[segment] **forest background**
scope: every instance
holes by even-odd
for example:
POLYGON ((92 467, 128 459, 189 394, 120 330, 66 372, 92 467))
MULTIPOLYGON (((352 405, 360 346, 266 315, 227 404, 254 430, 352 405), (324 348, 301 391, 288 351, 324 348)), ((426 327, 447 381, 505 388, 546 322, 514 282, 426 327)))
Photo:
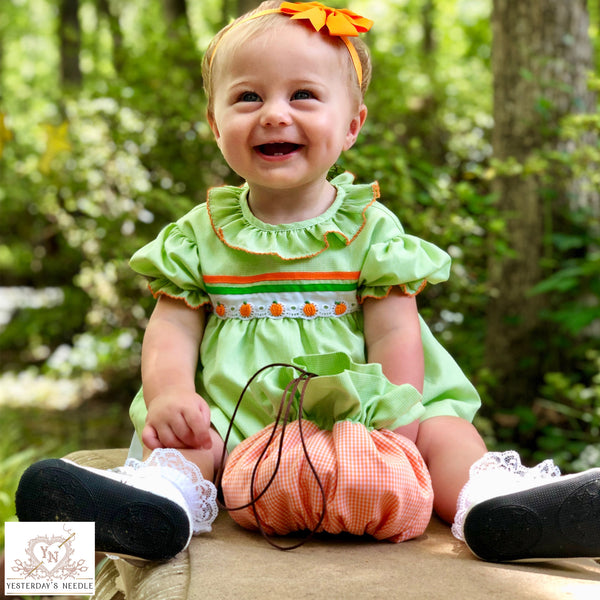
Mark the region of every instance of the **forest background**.
MULTIPOLYGON (((383 201, 398 214, 407 231, 445 248, 454 258, 450 282, 428 288, 419 296, 420 310, 430 326, 477 386, 484 402, 476 423, 492 449, 519 448, 528 463, 552 456, 565 471, 600 465, 600 165, 597 69, 600 57, 600 2, 581 0, 352 0, 348 7, 375 20, 375 27, 365 38, 372 50, 374 77, 367 99, 370 115, 356 147, 344 155, 338 164, 364 182, 380 180, 383 201)), ((139 384, 139 358, 143 331, 154 302, 143 281, 128 268, 128 258, 164 226, 204 200, 208 187, 239 181, 222 160, 206 122, 200 70, 201 53, 214 33, 232 18, 259 3, 248 0, 3 0, 0 6, 0 456, 0 511, 5 521, 14 517, 13 495, 21 471, 34 460, 78 449, 128 445, 131 433, 126 409, 139 384)))

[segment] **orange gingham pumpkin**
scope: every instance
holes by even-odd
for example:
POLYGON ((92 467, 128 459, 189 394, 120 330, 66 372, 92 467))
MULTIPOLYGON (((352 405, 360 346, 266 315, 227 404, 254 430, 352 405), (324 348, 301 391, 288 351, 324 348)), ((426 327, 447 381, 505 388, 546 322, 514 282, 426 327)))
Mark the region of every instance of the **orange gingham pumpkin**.
MULTIPOLYGON (((369 430, 361 424, 349 421, 336 421, 332 431, 322 430, 311 422, 304 420, 287 424, 283 441, 279 469, 267 491, 254 503, 259 524, 252 506, 229 512, 233 519, 243 527, 254 530, 261 529, 266 535, 283 534, 305 530, 333 533, 369 534, 377 539, 398 542, 417 537, 425 531, 432 513, 433 494, 429 473, 415 445, 409 440, 389 430, 369 430), (300 434, 301 426, 307 451, 324 491, 319 487, 303 449, 300 434), (323 514, 323 493, 326 499, 325 510, 323 514)), ((233 508, 248 504, 252 500, 251 485, 256 463, 268 444, 273 428, 272 424, 239 444, 228 459, 221 481, 226 507, 233 508)), ((273 442, 267 449, 256 471, 254 482, 255 497, 264 489, 274 473, 282 427, 278 425, 273 442)))

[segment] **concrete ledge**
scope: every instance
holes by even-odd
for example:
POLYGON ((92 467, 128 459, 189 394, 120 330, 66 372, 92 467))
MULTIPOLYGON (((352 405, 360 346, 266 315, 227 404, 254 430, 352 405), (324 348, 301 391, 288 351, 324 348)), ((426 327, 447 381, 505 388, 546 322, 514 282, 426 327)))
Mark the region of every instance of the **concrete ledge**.
MULTIPOLYGON (((226 513, 221 513, 215 523, 212 532, 194 538, 189 549, 167 563, 135 567, 121 560, 104 562, 97 579, 97 600, 140 600, 261 599, 279 597, 290 599, 388 599, 399 598, 433 600, 565 600, 597 600, 600 596, 600 564, 593 559, 575 559, 505 564, 486 563, 475 558, 462 543, 454 539, 446 525, 434 517, 423 537, 400 544, 392 544, 354 536, 319 536, 296 550, 283 552, 273 548, 258 534, 244 530, 237 526, 226 513)), ((105 468, 122 464, 127 452, 120 450, 75 453, 68 457, 85 465, 105 468)))

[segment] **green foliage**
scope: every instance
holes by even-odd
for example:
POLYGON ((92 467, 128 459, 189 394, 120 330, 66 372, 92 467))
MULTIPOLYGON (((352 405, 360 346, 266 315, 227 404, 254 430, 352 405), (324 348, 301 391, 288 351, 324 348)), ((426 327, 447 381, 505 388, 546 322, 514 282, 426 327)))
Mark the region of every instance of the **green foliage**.
POLYGON ((535 459, 544 454, 551 454, 557 463, 566 470, 580 470, 585 468, 600 467, 600 455, 596 452, 599 448, 597 442, 600 432, 600 351, 592 349, 587 351, 581 363, 579 374, 556 372, 547 374, 541 390, 541 397, 535 404, 536 427, 540 431, 537 439, 538 451, 533 454, 535 459))
MULTIPOLYGON (((67 411, 46 410, 39 406, 25 407, 0 407, 0 419, 3 425, 3 434, 0 438, 0 518, 3 522, 16 520, 14 498, 19 480, 24 470, 35 461, 53 457, 61 457, 73 451, 90 448, 126 447, 131 437, 130 428, 123 417, 123 406, 114 403, 96 402, 94 406, 87 406, 67 411)), ((0 550, 4 545, 4 528, 0 532, 0 550)))
MULTIPOLYGON (((4 443, 0 447, 0 518, 5 522, 16 520, 14 501, 14 497, 18 484, 20 478, 23 472, 36 458, 36 452, 32 449, 15 452, 14 446, 4 443)), ((0 548, 4 548, 4 527, 0 533, 0 548)))

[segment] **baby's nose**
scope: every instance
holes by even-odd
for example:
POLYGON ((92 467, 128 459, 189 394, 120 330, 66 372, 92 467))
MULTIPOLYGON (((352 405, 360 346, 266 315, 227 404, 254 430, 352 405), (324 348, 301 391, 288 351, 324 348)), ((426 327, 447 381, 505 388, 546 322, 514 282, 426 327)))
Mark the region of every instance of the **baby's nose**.
POLYGON ((281 100, 273 100, 264 103, 261 119, 261 124, 265 127, 285 126, 290 124, 291 120, 289 108, 288 104, 281 100))

